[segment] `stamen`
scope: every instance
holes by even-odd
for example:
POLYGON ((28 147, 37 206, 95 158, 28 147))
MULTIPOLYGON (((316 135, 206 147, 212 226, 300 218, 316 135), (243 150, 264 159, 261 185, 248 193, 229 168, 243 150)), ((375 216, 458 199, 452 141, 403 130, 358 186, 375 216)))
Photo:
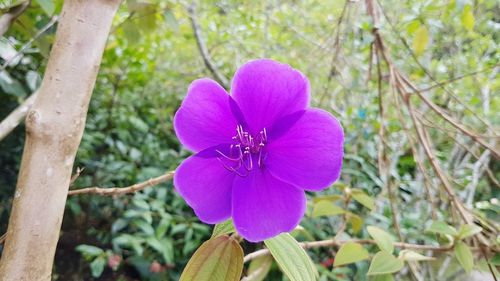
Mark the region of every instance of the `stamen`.
POLYGON ((241 160, 239 159, 241 158, 232 158, 226 155, 220 151, 218 150, 214 150, 224 158, 230 161, 236 162, 241 160))
POLYGON ((254 155, 257 155, 257 163, 258 167, 263 167, 265 158, 266 158, 267 154, 264 150, 267 143, 267 132, 265 128, 256 135, 255 137, 245 130, 242 125, 237 125, 236 130, 236 135, 232 137, 233 144, 230 145, 229 150, 229 156, 219 150, 215 151, 221 156, 217 159, 222 163, 223 167, 229 171, 233 172, 240 176, 246 176, 254 167, 254 155))

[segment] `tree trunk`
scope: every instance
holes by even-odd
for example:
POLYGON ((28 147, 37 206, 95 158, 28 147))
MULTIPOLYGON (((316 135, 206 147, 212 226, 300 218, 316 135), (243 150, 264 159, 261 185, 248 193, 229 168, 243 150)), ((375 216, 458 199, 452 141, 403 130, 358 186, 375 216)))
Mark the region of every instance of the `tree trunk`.
POLYGON ((5 247, 0 262, 0 281, 19 281, 50 280, 55 252, 58 240, 75 156, 83 133, 88 106, 102 56, 113 18, 121 0, 65 0, 54 43, 39 93, 26 119, 26 141, 6 237, 5 247))

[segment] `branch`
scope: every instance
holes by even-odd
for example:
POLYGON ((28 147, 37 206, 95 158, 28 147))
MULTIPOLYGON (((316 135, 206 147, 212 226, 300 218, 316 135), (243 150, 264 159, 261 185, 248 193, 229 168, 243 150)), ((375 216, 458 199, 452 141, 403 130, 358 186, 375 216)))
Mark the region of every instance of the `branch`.
POLYGON ((0 141, 3 139, 14 129, 22 122, 26 115, 29 110, 33 104, 38 94, 38 91, 36 91, 13 111, 3 120, 0 123, 0 141))
POLYGON ((0 16, 0 37, 2 37, 8 30, 13 23, 30 5, 30 1, 26 1, 12 8, 7 12, 0 16))
POLYGON ((150 179, 144 182, 138 183, 131 186, 125 187, 116 187, 108 188, 94 187, 82 188, 84 189, 71 190, 68 192, 68 196, 84 194, 95 194, 107 196, 120 195, 129 193, 133 193, 144 189, 148 187, 152 187, 161 183, 166 182, 172 179, 175 171, 170 171, 170 172, 155 178, 150 179))
POLYGON ((500 64, 497 64, 497 65, 489 67, 476 71, 468 73, 458 76, 442 81, 436 83, 428 87, 420 89, 419 91, 422 92, 426 92, 436 88, 441 87, 459 80, 469 77, 474 76, 478 74, 492 70, 493 70, 500 65, 500 64))
POLYGON ((212 61, 212 59, 204 41, 201 34, 201 29, 196 17, 195 6, 194 0, 193 2, 187 9, 190 19, 197 45, 205 65, 212 74, 217 82, 221 84, 224 88, 229 89, 229 84, 228 79, 222 74, 218 68, 212 61))
MULTIPOLYGON (((427 133, 426 129, 421 126, 416 117, 415 111, 410 100, 410 95, 406 89, 407 87, 416 92, 418 97, 424 101, 428 106, 442 116, 445 120, 449 122, 462 132, 468 135, 486 148, 490 149, 493 154, 499 154, 491 146, 483 141, 478 137, 470 132, 461 124, 457 122, 450 116, 443 112, 441 108, 437 106, 423 95, 413 83, 403 74, 399 70, 392 62, 390 55, 387 51, 382 37, 379 32, 378 28, 373 28, 372 33, 374 37, 374 46, 378 51, 388 66, 391 78, 390 82, 391 86, 395 88, 399 94, 409 112, 418 139, 422 146, 433 169, 442 183, 446 192, 454 206, 464 221, 469 224, 473 224, 473 217, 470 212, 456 196, 452 186, 439 163, 433 148, 432 143, 427 133)), ((379 19, 378 12, 375 8, 373 0, 366 0, 367 13, 373 20, 375 26, 379 25, 379 19)), ((483 244, 489 247, 489 243, 483 235, 478 235, 477 239, 483 244)))
MULTIPOLYGON (((175 171, 170 171, 165 174, 155 178, 150 179, 144 182, 138 183, 131 186, 125 187, 116 187, 108 188, 94 187, 82 188, 84 189, 71 190, 68 192, 68 196, 78 195, 85 194, 96 194, 106 196, 110 196, 119 195, 137 192, 145 189, 146 188, 155 186, 161 183, 166 182, 172 179, 175 171)), ((72 177, 70 183, 73 183, 78 177, 83 169, 77 169, 77 172, 72 177)), ((0 245, 4 243, 7 234, 3 234, 0 238, 0 245)))
MULTIPOLYGON (((309 242, 303 242, 297 243, 304 249, 318 248, 325 247, 339 247, 346 243, 351 242, 362 244, 367 244, 374 245, 377 243, 373 240, 365 239, 354 239, 343 241, 338 241, 330 239, 329 240, 325 240, 309 242)), ((394 246, 398 248, 417 250, 444 252, 449 251, 453 249, 453 245, 447 246, 438 246, 426 245, 414 244, 399 242, 395 242, 394 246)), ((247 262, 256 258, 270 254, 270 251, 267 249, 262 249, 249 254, 244 257, 244 262, 247 262)))

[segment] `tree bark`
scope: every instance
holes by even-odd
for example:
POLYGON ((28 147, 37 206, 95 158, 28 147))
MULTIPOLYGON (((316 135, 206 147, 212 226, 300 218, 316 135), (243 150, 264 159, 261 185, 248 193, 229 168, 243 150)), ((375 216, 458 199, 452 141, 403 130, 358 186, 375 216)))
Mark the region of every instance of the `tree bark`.
POLYGON ((74 161, 84 128, 88 106, 112 21, 121 0, 65 0, 54 43, 43 80, 36 99, 26 118, 26 141, 6 237, 5 247, 0 262, 0 281, 19 281, 50 280, 55 252, 58 240, 74 161))

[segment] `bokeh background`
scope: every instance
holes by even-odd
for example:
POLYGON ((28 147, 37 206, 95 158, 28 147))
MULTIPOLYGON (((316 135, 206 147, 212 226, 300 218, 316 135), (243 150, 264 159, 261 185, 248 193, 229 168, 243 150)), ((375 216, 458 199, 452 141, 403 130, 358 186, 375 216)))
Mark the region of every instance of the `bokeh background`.
MULTIPOLYGON (((303 72, 311 82, 312 105, 332 112, 343 124, 346 136, 344 166, 340 182, 322 193, 308 194, 310 209, 294 235, 301 241, 323 240, 334 236, 346 221, 343 238, 368 238, 365 225, 377 225, 408 243, 438 245, 437 236, 426 231, 432 219, 458 223, 457 217, 413 130, 410 115, 390 90, 387 64, 380 63, 380 76, 373 50, 373 28, 378 28, 394 64, 437 105, 492 146, 497 148, 500 119, 499 77, 500 6, 497 0, 455 0, 375 1, 380 11, 380 21, 376 26, 367 12, 365 2, 336 0, 210 1, 130 0, 123 3, 114 22, 92 98, 85 131, 74 166, 84 169, 71 188, 126 186, 155 177, 173 169, 190 154, 180 146, 173 130, 172 119, 191 81, 202 76, 229 82, 237 67, 251 59, 267 57, 286 63, 303 72), (350 211, 350 216, 320 216, 312 212, 318 199, 339 200, 347 187, 364 191, 368 198, 335 204, 350 211), (425 169, 418 169, 418 158, 425 169), (380 167, 380 158, 387 165, 380 167)), ((210 237, 212 226, 201 223, 168 183, 130 195, 107 197, 96 195, 71 196, 68 200, 55 262, 54 280, 177 280, 188 259, 200 244, 210 237)), ((416 100, 414 106, 420 125, 427 130, 437 158, 458 197, 487 225, 498 232, 500 163, 488 150, 454 127, 421 101, 416 100)), ((39 88, 55 33, 61 1, 35 0, 0 39, 0 121, 39 88)), ((0 234, 5 233, 23 147, 24 127, 20 126, 0 141, 0 234)), ((435 261, 407 267, 396 275, 396 280, 472 280, 449 253, 437 253, 435 261)), ((321 248, 308 251, 319 269, 322 280, 367 280, 368 260, 345 267, 331 268, 336 249, 321 248)), ((484 260, 477 256, 474 278, 489 278, 484 260)), ((284 280, 277 266, 273 265, 265 280, 284 280)), ((2 11, 22 2, 0 0, 2 11)), ((262 246, 248 243, 243 245, 247 253, 262 246)))

